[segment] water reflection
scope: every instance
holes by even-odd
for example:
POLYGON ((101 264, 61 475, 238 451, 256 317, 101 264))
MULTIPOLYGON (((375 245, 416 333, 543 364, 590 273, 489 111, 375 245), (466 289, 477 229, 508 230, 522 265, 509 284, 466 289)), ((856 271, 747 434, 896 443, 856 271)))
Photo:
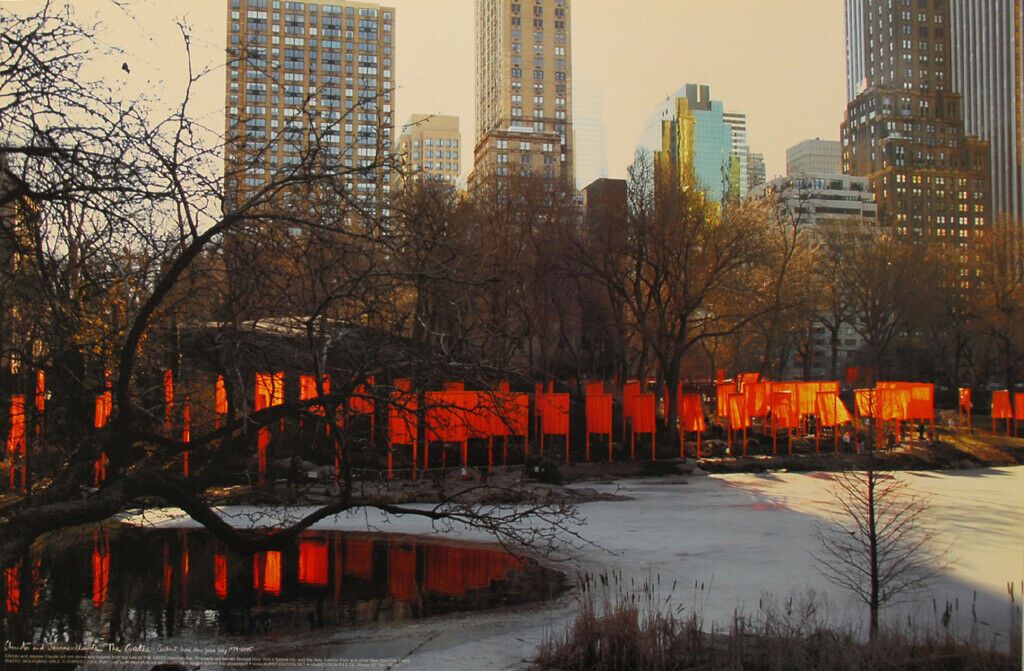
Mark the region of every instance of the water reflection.
POLYGON ((461 611, 501 607, 551 598, 565 587, 560 573, 524 562, 495 547, 427 542, 421 538, 332 532, 306 532, 292 546, 248 556, 236 554, 202 530, 158 531, 118 527, 79 535, 73 542, 45 543, 19 564, 6 570, 2 584, 8 637, 12 642, 131 643, 175 637, 238 636, 404 620, 461 611))

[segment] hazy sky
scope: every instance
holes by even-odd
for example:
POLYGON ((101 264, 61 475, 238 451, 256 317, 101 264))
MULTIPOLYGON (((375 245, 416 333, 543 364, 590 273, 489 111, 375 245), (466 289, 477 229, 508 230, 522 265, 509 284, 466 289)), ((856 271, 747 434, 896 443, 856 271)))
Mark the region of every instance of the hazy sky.
MULTIPOLYGON (((724 101, 726 109, 746 113, 751 150, 765 153, 769 176, 785 172, 785 148, 810 137, 837 139, 845 103, 844 30, 842 0, 573 0, 573 66, 575 95, 602 103, 609 177, 623 177, 644 122, 658 102, 687 82, 710 84, 713 98, 724 101)), ((116 58, 129 62, 131 76, 104 64, 104 76, 121 78, 127 86, 174 105, 183 90, 186 58, 175 20, 184 19, 192 28, 194 63, 215 68, 196 92, 197 107, 215 128, 223 128, 226 0, 130 0, 126 13, 105 0, 73 0, 77 13, 96 17, 105 24, 104 40, 125 52, 116 58)), ((401 124, 414 112, 459 115, 464 141, 472 147, 474 131, 474 65, 473 0, 395 0, 387 4, 396 7, 396 123, 401 124)), ((30 8, 37 0, 0 1, 4 7, 30 8)), ((464 153, 463 174, 471 170, 471 153, 464 153)))

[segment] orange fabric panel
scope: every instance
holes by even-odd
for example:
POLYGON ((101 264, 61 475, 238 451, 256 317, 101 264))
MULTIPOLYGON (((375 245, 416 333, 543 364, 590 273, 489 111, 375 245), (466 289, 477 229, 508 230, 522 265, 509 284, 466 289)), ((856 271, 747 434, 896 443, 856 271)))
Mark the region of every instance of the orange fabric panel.
POLYGON ((735 383, 719 383, 716 388, 716 413, 719 418, 724 418, 729 416, 729 396, 736 393, 737 387, 735 383))
POLYGON ((274 374, 258 372, 255 375, 254 406, 254 410, 258 411, 266 409, 272 406, 275 395, 275 383, 274 374))
POLYGON ((627 381, 623 387, 623 410, 624 418, 631 418, 633 415, 635 397, 641 394, 640 381, 627 381))
POLYGON ((934 411, 934 384, 928 383, 915 383, 910 386, 911 399, 910 400, 910 419, 921 420, 933 420, 935 416, 934 411))
POLYGON ((221 553, 217 553, 214 557, 214 585, 217 598, 223 600, 227 598, 228 594, 228 579, 227 558, 225 554, 221 553))
POLYGON ((992 391, 992 419, 1011 419, 1013 416, 1013 409, 1011 406, 1010 392, 1008 390, 992 391))
POLYGON ((396 543, 391 543, 388 548, 388 575, 389 595, 396 600, 406 602, 415 601, 417 596, 416 571, 416 546, 405 547, 396 543))
POLYGON ((873 389, 857 389, 855 392, 855 405, 857 417, 876 417, 878 403, 877 399, 878 393, 873 389))
POLYGON ((529 421, 529 395, 525 393, 500 392, 493 395, 494 411, 491 415, 491 425, 489 429, 490 435, 498 437, 503 436, 527 436, 529 421))
POLYGON ((568 435, 569 426, 570 397, 568 393, 547 393, 537 397, 541 404, 542 429, 543 435, 568 435))
MULTIPOLYGON (((105 396, 101 394, 95 397, 94 420, 94 428, 99 429, 105 427, 107 420, 105 396)), ((12 421, 13 419, 13 400, 12 398, 12 421)))
POLYGON ((585 384, 585 395, 589 396, 592 395, 600 395, 605 393, 604 388, 604 382, 600 381, 596 382, 590 382, 585 384))
POLYGON ((107 600, 109 585, 110 559, 110 553, 95 547, 92 554, 92 603, 95 608, 101 608, 107 600))
POLYGON ((593 434, 612 434, 612 424, 613 420, 612 413, 613 402, 611 394, 587 392, 586 401, 586 414, 587 432, 593 434))
POLYGON ((191 415, 190 402, 187 398, 183 404, 182 419, 182 443, 190 443, 191 415))
POLYGON ((730 427, 734 429, 740 429, 750 427, 750 417, 747 411, 747 406, 745 398, 742 394, 730 394, 728 398, 729 422, 730 427))
POLYGON ((172 406, 174 402, 174 391, 173 374, 172 370, 168 369, 164 371, 163 382, 165 406, 172 406))
POLYGON ((799 427, 800 423, 800 419, 799 414, 795 411, 793 399, 794 393, 791 391, 773 391, 772 406, 772 412, 775 419, 775 424, 776 428, 787 429, 794 429, 799 427))
POLYGON ((634 413, 632 419, 633 433, 639 434, 654 433, 656 430, 656 398, 654 394, 650 393, 646 393, 635 396, 633 408, 634 413))
POLYGON ((959 388, 959 408, 969 411, 973 409, 972 396, 972 390, 969 388, 959 388))
POLYGON ((910 406, 911 394, 910 389, 896 387, 889 385, 884 386, 880 385, 876 392, 878 399, 878 413, 882 421, 903 421, 910 418, 910 406))
POLYGON ((741 390, 748 384, 754 384, 758 382, 760 378, 759 373, 741 373, 738 377, 739 382, 741 390))
POLYGON ((427 440, 441 442, 463 442, 467 439, 465 422, 460 419, 458 405, 459 399, 456 395, 461 392, 427 392, 426 397, 427 408, 425 417, 427 436, 427 440))
POLYGON ((417 415, 418 404, 416 395, 400 389, 392 392, 391 397, 392 401, 389 408, 388 425, 391 445, 410 445, 415 443, 418 434, 417 415))
POLYGON ((462 392, 463 419, 466 424, 468 438, 486 439, 490 437, 490 429, 493 423, 492 418, 495 411, 494 407, 493 396, 490 392, 462 392))
POLYGON ((852 422, 852 417, 840 398, 837 394, 829 392, 819 392, 816 396, 816 415, 821 426, 833 427, 852 422))
POLYGON ((299 554, 298 579, 300 583, 309 585, 324 586, 328 585, 328 543, 323 540, 301 540, 299 544, 299 554))
POLYGON ((350 399, 349 406, 353 412, 361 414, 374 414, 375 410, 375 402, 371 395, 368 385, 375 385, 375 380, 371 377, 367 379, 367 384, 361 384, 356 386, 350 399))
POLYGON ((716 385, 720 385, 724 383, 726 378, 726 370, 721 368, 716 370, 716 378, 715 376, 716 385))
POLYGON ((226 387, 223 376, 218 376, 215 385, 215 413, 223 415, 228 413, 228 403, 226 387))
MULTIPOLYGON (((9 429, 6 442, 7 451, 13 454, 25 452, 26 447, 26 431, 25 400, 24 395, 12 395, 10 405, 9 429)), ((97 411, 102 413, 102 396, 97 396, 97 411)))
POLYGON ((280 594, 282 581, 282 559, 280 551, 269 551, 255 554, 253 563, 254 573, 254 589, 276 596, 280 594))
POLYGON ((677 403, 678 407, 677 412, 679 418, 681 431, 689 432, 702 432, 706 430, 706 424, 703 410, 702 397, 698 394, 679 394, 677 403))
POLYGON ((1014 418, 1017 420, 1024 420, 1024 393, 1019 392, 1014 395, 1014 418))
POLYGON ((769 404, 771 396, 771 383, 767 382, 745 383, 742 388, 748 407, 748 414, 752 417, 762 417, 766 416, 770 408, 769 404))
POLYGON ((300 374, 300 392, 299 397, 300 401, 309 400, 318 397, 315 375, 300 374))
POLYGON ((6 598, 5 608, 7 613, 17 613, 20 609, 20 565, 15 565, 4 569, 4 575, 6 598))
POLYGON ((496 389, 499 392, 507 393, 511 392, 511 387, 510 382, 506 380, 503 380, 498 382, 496 389))
POLYGON ((42 413, 45 411, 46 393, 46 375, 44 371, 40 370, 36 372, 35 405, 37 413, 42 413))

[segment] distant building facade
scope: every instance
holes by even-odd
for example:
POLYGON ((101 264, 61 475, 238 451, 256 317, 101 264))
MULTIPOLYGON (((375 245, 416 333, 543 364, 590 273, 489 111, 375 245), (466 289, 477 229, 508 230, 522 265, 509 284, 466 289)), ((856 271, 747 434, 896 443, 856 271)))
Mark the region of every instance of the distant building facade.
POLYGON ((476 134, 472 183, 493 176, 530 175, 562 180, 574 185, 574 155, 571 46, 571 0, 476 0, 476 134))
POLYGON ((725 111, 723 115, 723 120, 730 128, 732 140, 732 154, 730 158, 729 179, 729 187, 732 191, 731 196, 742 199, 747 196, 749 184, 749 156, 750 152, 748 140, 746 115, 742 113, 725 111))
POLYGON ((784 205, 801 226, 815 226, 819 224, 865 223, 874 224, 877 219, 877 208, 867 178, 834 173, 798 173, 800 174, 776 178, 758 188, 757 193, 761 196, 774 198, 784 205))
POLYGON ((833 174, 842 172, 842 144, 838 141, 829 141, 816 138, 803 141, 787 149, 786 153, 787 165, 787 175, 818 173, 833 174))
POLYGON ((402 128, 402 132, 397 141, 395 151, 401 160, 403 177, 410 177, 448 182, 454 185, 458 185, 461 172, 462 142, 458 117, 441 115, 413 114, 402 128))
POLYGON ((753 193, 757 187, 764 184, 767 180, 767 174, 763 153, 749 153, 747 164, 748 180, 748 193, 753 193))
POLYGON ((726 122, 723 102, 711 99, 709 86, 688 84, 665 100, 656 110, 645 125, 639 144, 641 149, 651 153, 656 174, 663 175, 681 185, 696 184, 705 194, 709 200, 721 203, 729 194, 739 194, 739 162, 733 151, 733 128, 726 122))

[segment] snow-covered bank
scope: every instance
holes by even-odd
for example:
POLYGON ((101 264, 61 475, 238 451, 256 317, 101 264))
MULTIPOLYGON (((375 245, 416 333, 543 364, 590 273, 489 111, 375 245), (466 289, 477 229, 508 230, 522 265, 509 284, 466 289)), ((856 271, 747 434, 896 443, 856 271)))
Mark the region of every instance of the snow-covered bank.
MULTIPOLYGON (((814 589, 827 602, 832 620, 862 624, 865 609, 822 579, 812 566, 810 552, 816 548, 813 531, 822 522, 829 499, 831 476, 825 473, 736 475, 622 482, 606 487, 634 497, 626 501, 587 503, 580 508, 587 523, 580 531, 598 547, 584 548, 573 568, 595 572, 620 571, 625 583, 659 577, 664 588, 676 581, 675 602, 697 608, 706 621, 727 622, 736 608, 754 612, 763 593, 780 598, 814 589)), ((979 629, 993 636, 1006 635, 1010 618, 1007 582, 1016 583, 1018 599, 1024 574, 1024 466, 973 471, 906 473, 912 490, 933 496, 926 522, 937 545, 951 547, 950 565, 941 580, 915 601, 888 611, 888 618, 911 612, 920 623, 934 622, 933 598, 940 613, 946 601, 960 604, 957 626, 964 632, 972 625, 974 607, 979 629)), ((563 625, 573 614, 572 597, 544 607, 313 636, 302 640, 303 651, 352 658, 400 658, 415 649, 402 669, 474 669, 515 667, 532 654, 546 629, 563 625)), ((364 531, 368 528, 405 533, 432 533, 429 520, 409 518, 388 520, 376 513, 361 513, 326 520, 316 527, 364 531)), ((265 523, 286 511, 230 510, 225 510, 237 524, 265 523)), ((450 535, 464 540, 487 540, 480 532, 457 529, 450 535)), ((149 512, 146 518, 165 524, 184 524, 169 514, 149 512)), ((289 517, 302 513, 291 508, 289 517)))

